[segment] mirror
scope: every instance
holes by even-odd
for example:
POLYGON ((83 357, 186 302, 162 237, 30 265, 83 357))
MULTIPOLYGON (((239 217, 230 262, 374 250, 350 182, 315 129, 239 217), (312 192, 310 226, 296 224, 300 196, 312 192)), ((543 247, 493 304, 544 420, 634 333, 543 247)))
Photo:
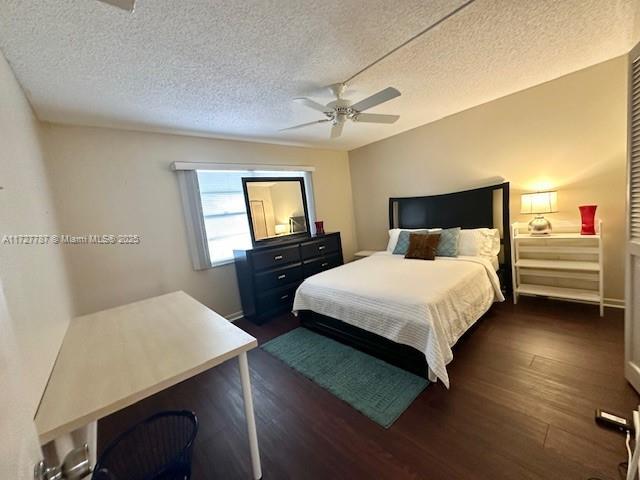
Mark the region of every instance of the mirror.
POLYGON ((308 234, 308 216, 303 177, 267 178, 254 177, 250 178, 242 178, 251 234, 253 243, 287 237, 293 235, 308 234))

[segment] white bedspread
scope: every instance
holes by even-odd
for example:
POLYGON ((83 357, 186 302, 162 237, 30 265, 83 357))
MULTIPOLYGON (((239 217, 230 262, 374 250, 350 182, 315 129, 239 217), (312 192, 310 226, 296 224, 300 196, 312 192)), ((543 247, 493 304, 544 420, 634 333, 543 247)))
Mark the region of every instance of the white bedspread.
POLYGON ((481 257, 457 257, 453 258, 437 257, 435 261, 412 260, 382 251, 369 257, 315 275, 305 280, 296 291, 293 311, 310 310, 345 322, 402 344, 409 345, 424 353, 429 367, 429 377, 433 380, 439 378, 448 389, 449 383, 446 367, 453 357, 451 348, 462 334, 486 312, 494 301, 504 301, 498 278, 489 260, 481 257))

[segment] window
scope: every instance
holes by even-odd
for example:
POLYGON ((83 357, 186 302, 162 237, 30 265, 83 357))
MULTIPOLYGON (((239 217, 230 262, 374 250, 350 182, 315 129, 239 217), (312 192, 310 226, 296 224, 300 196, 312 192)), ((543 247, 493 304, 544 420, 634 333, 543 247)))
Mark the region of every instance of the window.
POLYGON ((251 240, 242 184, 242 177, 304 177, 310 221, 314 218, 311 170, 284 170, 282 166, 272 170, 229 170, 232 165, 218 165, 225 169, 203 164, 186 164, 176 163, 173 167, 178 173, 186 220, 193 267, 199 270, 233 262, 233 249, 251 248, 251 240))
POLYGON ((212 264, 217 264, 233 258, 233 248, 250 248, 251 240, 242 185, 242 176, 249 176, 249 172, 232 172, 199 170, 197 174, 202 212, 209 253, 209 257, 212 264))

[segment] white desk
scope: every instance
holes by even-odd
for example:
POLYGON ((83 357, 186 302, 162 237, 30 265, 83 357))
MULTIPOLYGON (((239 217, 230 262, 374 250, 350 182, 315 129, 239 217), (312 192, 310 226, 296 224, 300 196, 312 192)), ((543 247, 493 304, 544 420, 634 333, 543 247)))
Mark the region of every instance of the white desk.
POLYGON ((43 444, 75 430, 235 357, 238 357, 254 478, 261 478, 261 471, 247 357, 246 352, 258 346, 256 339, 183 292, 179 291, 76 318, 71 321, 35 418, 36 427, 43 444))

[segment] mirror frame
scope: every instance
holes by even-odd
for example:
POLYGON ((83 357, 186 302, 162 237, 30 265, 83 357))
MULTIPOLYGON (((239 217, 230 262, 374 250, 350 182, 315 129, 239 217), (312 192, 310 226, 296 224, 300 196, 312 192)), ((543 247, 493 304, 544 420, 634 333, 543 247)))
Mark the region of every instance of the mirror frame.
POLYGON ((309 224, 309 218, 306 193, 303 177, 243 177, 242 180, 247 215, 252 243, 254 247, 256 246, 296 239, 310 237, 311 235, 311 227, 309 224), (301 191, 305 222, 307 226, 307 232, 293 233, 279 237, 272 237, 256 240, 250 207, 250 202, 247 185, 251 183, 266 182, 284 182, 282 181, 295 182, 299 183, 301 191))

